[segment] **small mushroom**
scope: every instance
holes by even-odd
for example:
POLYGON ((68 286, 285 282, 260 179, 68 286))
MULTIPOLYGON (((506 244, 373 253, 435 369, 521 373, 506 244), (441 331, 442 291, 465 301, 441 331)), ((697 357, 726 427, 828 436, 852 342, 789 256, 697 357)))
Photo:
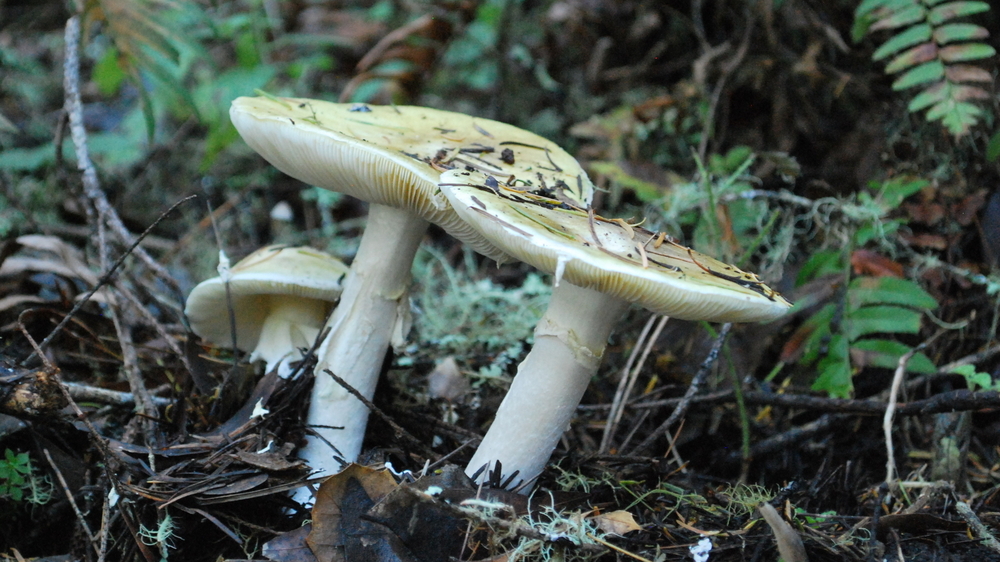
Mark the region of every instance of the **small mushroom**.
MULTIPOLYGON (((349 271, 347 266, 329 254, 310 248, 273 245, 257 250, 230 268, 229 289, 235 321, 236 348, 251 352, 249 361, 264 360, 268 372, 277 368, 279 376, 286 378, 292 371, 290 364, 302 358, 301 349, 308 349, 313 345, 330 311, 342 292, 342 281, 349 271)), ((195 333, 206 340, 222 346, 232 344, 232 334, 225 282, 222 277, 215 277, 202 282, 193 289, 186 302, 185 312, 195 333)))
POLYGON ((319 365, 307 422, 319 436, 310 436, 300 456, 319 472, 333 473, 359 455, 369 410, 323 372, 331 370, 364 396, 371 399, 394 327, 408 304, 406 296, 413 257, 430 221, 484 254, 501 261, 510 259, 457 216, 437 187, 442 172, 453 169, 486 171, 532 192, 547 193, 584 206, 592 199, 593 186, 578 163, 568 153, 542 137, 503 123, 435 109, 407 106, 376 106, 267 96, 234 100, 230 118, 246 142, 279 170, 309 184, 343 193, 370 202, 368 222, 343 290, 342 301, 327 324, 332 330, 318 351, 319 365))
POLYGON ((481 480, 500 462, 504 481, 516 473, 526 492, 542 469, 569 423, 590 380, 599 366, 609 333, 630 303, 637 303, 653 311, 680 319, 725 322, 765 321, 782 315, 791 305, 753 275, 670 241, 667 237, 623 222, 594 216, 589 210, 526 192, 498 180, 462 170, 443 173, 441 188, 457 212, 487 239, 504 252, 555 276, 555 288, 547 311, 535 329, 534 346, 520 366, 490 428, 465 471, 481 480))

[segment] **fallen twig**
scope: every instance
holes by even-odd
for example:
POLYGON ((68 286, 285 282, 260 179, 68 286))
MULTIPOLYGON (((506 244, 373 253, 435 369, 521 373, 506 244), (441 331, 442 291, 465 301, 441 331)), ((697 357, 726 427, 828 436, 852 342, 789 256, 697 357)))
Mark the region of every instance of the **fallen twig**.
POLYGON ((990 530, 978 517, 967 502, 959 501, 955 504, 956 510, 972 529, 975 534, 981 539, 983 544, 995 552, 1000 553, 1000 543, 990 530))
POLYGON ((685 414, 691 401, 706 378, 710 369, 715 362, 732 325, 730 322, 722 325, 718 335, 712 347, 692 381, 687 391, 668 419, 652 432, 628 454, 633 455, 639 455, 652 445, 659 436, 669 430, 670 426, 685 414))
POLYGON ((335 382, 345 389, 353 396, 364 404, 369 411, 384 421, 391 427, 398 437, 402 437, 416 447, 425 458, 431 458, 437 456, 435 452, 421 441, 393 420, 359 392, 343 379, 333 373, 327 368, 323 372, 333 378, 335 382))
POLYGON ((79 86, 79 57, 80 25, 79 16, 72 16, 67 21, 65 35, 64 84, 65 92, 65 110, 68 114, 71 135, 76 153, 78 169, 82 172, 82 180, 85 195, 97 209, 100 219, 106 222, 124 245, 134 245, 134 252, 146 266, 155 273, 180 296, 181 292, 177 283, 164 267, 138 245, 139 240, 128 230, 100 187, 95 167, 89 157, 86 130, 83 123, 82 104, 79 86))
POLYGON ((20 365, 26 366, 44 350, 74 316, 89 300, 96 292, 108 282, 125 260, 138 245, 144 237, 174 210, 182 204, 197 197, 193 195, 182 199, 173 205, 152 223, 115 262, 98 281, 93 288, 80 298, 74 306, 37 347, 20 365))
MULTIPOLYGON (((79 401, 94 402, 105 404, 123 406, 136 405, 136 398, 133 393, 117 391, 73 382, 63 382, 69 391, 70 396, 79 401)), ((156 396, 150 396, 151 400, 154 405, 158 407, 165 407, 173 404, 173 399, 156 396)))
POLYGON ((88 538, 88 541, 96 553, 100 554, 100 551, 97 539, 91 530, 70 489, 62 473, 56 464, 47 448, 43 448, 42 451, 44 455, 56 476, 58 481, 72 508, 77 517, 78 522, 88 538))

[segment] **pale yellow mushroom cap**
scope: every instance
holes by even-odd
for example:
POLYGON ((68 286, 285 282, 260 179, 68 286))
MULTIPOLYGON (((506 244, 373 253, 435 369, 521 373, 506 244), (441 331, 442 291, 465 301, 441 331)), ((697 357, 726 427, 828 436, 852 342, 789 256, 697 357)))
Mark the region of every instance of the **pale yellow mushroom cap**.
MULTIPOLYGON (((292 247, 273 245, 258 249, 230 268, 229 286, 236 321, 237 347, 243 350, 252 350, 257 346, 265 319, 271 310, 268 299, 287 296, 315 300, 324 318, 342 292, 342 282, 349 269, 343 262, 324 252, 307 247, 292 247)), ((225 345, 231 342, 231 332, 225 284, 220 276, 202 282, 193 289, 186 302, 185 311, 193 331, 201 337, 216 344, 225 345)))
POLYGON ((652 311, 680 319, 722 322, 748 322, 774 319, 785 313, 791 304, 752 274, 675 243, 667 237, 618 221, 589 216, 586 211, 512 188, 494 178, 478 173, 451 171, 442 175, 442 189, 458 213, 492 243, 508 254, 541 270, 555 275, 557 283, 564 280, 578 286, 597 290, 643 306, 652 311))
POLYGON ((441 172, 451 169, 477 169, 505 179, 515 176, 515 183, 529 189, 550 192, 584 207, 591 201, 595 189, 578 162, 559 146, 535 134, 504 123, 452 112, 413 106, 379 106, 363 104, 341 104, 309 99, 265 97, 240 97, 233 102, 229 115, 244 141, 279 170, 306 183, 350 195, 372 203, 406 209, 439 226, 483 254, 502 260, 504 256, 458 217, 438 191, 441 172))

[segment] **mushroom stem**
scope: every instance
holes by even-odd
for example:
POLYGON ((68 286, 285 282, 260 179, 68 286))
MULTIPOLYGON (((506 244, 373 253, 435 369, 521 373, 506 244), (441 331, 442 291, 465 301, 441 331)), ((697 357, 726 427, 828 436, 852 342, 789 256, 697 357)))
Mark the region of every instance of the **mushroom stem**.
POLYGON ((554 290, 548 309, 536 328, 534 346, 521 364, 508 392, 502 402, 490 428, 466 469, 470 476, 485 465, 488 469, 476 477, 481 481, 485 480, 498 460, 505 478, 517 471, 516 481, 529 483, 521 489, 526 494, 541 472, 568 425, 592 377, 598 369, 610 332, 628 306, 627 301, 601 292, 576 286, 563 280, 554 290))
POLYGON ((360 451, 369 412, 365 406, 324 372, 329 369, 368 399, 373 396, 384 358, 399 317, 400 307, 408 306, 407 295, 412 261, 429 223, 409 212, 382 205, 371 204, 369 211, 368 222, 357 253, 345 281, 340 303, 327 323, 330 332, 317 351, 318 361, 307 422, 322 438, 310 435, 299 456, 322 475, 335 473, 348 463, 355 461, 360 451))
POLYGON ((302 358, 301 349, 310 347, 317 337, 326 317, 325 307, 319 305, 316 299, 291 295, 268 295, 262 298, 261 306, 267 306, 269 310, 262 326, 258 342, 250 357, 250 361, 262 360, 266 362, 266 373, 276 368, 280 377, 287 378, 291 371, 289 364, 302 358))

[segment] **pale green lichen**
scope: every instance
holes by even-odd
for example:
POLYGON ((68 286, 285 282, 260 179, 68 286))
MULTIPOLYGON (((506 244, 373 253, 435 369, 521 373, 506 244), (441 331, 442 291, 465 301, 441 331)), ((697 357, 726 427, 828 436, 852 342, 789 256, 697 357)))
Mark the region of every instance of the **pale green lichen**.
POLYGON ((512 361, 519 359, 525 342, 530 343, 533 330, 545 309, 551 296, 551 287, 539 274, 529 273, 519 287, 506 288, 487 278, 475 278, 467 272, 476 270, 472 253, 467 250, 464 267, 454 267, 436 250, 425 247, 417 253, 414 271, 415 285, 411 294, 416 310, 412 340, 417 344, 410 349, 435 357, 453 355, 460 359, 483 353, 493 355, 493 363, 484 367, 483 376, 499 375, 512 361))

